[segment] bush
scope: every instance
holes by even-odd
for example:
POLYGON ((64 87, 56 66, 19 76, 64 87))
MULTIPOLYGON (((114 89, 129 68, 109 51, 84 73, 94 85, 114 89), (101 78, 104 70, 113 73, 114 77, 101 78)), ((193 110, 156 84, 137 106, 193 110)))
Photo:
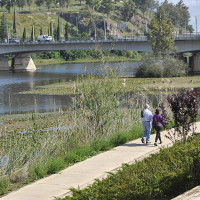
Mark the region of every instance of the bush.
POLYGON ((176 59, 170 56, 168 56, 165 60, 165 66, 163 72, 163 77, 178 77, 186 73, 188 73, 189 69, 186 63, 184 63, 184 61, 176 59))
POLYGON ((123 165, 121 169, 115 174, 111 174, 108 178, 104 179, 101 181, 97 180, 94 184, 85 189, 81 190, 72 189, 73 195, 72 197, 65 197, 65 200, 72 199, 76 200, 81 199, 97 199, 111 200, 118 199, 134 200, 165 199, 170 199, 200 184, 200 135, 196 136, 194 140, 190 138, 185 145, 182 143, 176 143, 173 147, 165 149, 161 149, 160 153, 155 154, 135 164, 131 165, 123 165))
POLYGON ((89 54, 92 58, 99 59, 103 58, 103 55, 102 50, 98 49, 94 49, 96 50, 91 50, 90 49, 89 54))
POLYGON ((142 60, 142 64, 139 67, 136 73, 136 77, 147 78, 147 77, 150 78, 157 78, 161 77, 161 66, 160 68, 161 63, 160 63, 158 58, 148 54, 146 56, 145 54, 142 60))
POLYGON ((51 51, 47 52, 38 53, 32 57, 36 58, 49 59, 56 59, 60 57, 60 52, 58 51, 51 51))
POLYGON ((182 61, 174 58, 170 56, 163 58, 154 56, 150 54, 143 57, 142 64, 140 65, 136 74, 136 77, 146 78, 150 78, 169 77, 178 77, 188 72, 188 66, 182 61))
POLYGON ((193 131, 194 134, 195 128, 194 124, 197 119, 198 112, 199 106, 199 96, 193 92, 179 92, 179 93, 171 95, 167 97, 168 102, 173 114, 174 127, 173 131, 169 129, 169 133, 168 138, 172 140, 174 142, 180 139, 185 143, 187 137, 189 133, 189 132, 193 131))
POLYGON ((86 79, 77 80, 74 93, 78 95, 74 98, 75 107, 77 114, 77 121, 82 120, 82 127, 87 129, 82 131, 85 133, 89 133, 89 136, 94 138, 99 135, 104 136, 109 134, 109 130, 113 122, 120 123, 120 119, 123 114, 121 111, 121 107, 122 103, 121 99, 123 94, 123 89, 122 91, 123 86, 115 72, 108 68, 101 71, 98 73, 101 75, 101 79, 91 74, 86 76, 86 79), (119 91, 117 95, 116 93, 117 89, 119 91))

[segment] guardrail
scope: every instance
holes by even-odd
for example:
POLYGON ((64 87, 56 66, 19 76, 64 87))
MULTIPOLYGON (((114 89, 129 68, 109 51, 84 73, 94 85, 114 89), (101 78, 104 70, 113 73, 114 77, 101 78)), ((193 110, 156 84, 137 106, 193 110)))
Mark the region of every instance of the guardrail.
MULTIPOLYGON (((127 36, 114 35, 110 35, 106 37, 104 36, 99 36, 95 38, 93 37, 87 38, 70 38, 67 40, 61 39, 63 40, 58 41, 54 40, 54 41, 41 42, 28 40, 28 41, 19 40, 19 42, 13 43, 6 43, 8 42, 0 43, 0 45, 10 44, 12 45, 35 44, 40 44, 57 43, 65 43, 69 42, 70 43, 75 42, 79 43, 88 42, 88 43, 94 41, 94 42, 99 41, 103 42, 118 41, 134 40, 135 41, 147 41, 147 36, 142 35, 142 36, 127 35, 127 36)), ((195 33, 197 34, 187 34, 177 35, 175 36, 175 40, 200 40, 200 33, 195 33)))

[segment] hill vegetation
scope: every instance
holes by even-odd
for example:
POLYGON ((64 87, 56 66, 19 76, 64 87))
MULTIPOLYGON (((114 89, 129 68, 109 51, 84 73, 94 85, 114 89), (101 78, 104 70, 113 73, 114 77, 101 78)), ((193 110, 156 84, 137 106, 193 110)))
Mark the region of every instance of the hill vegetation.
MULTIPOLYGON (((55 37, 58 30, 58 21, 59 23, 60 38, 61 40, 79 37, 89 38, 92 37, 97 39, 106 35, 107 37, 115 35, 121 36, 130 35, 143 35, 149 33, 149 26, 151 18, 154 14, 154 12, 158 6, 155 0, 127 0, 129 1, 93 0, 80 1, 72 0, 12 0, 10 1, 2 0, 0 3, 1 7, 0 11, 2 16, 4 14, 6 20, 3 27, 1 24, 1 33, 3 28, 8 28, 12 37, 16 36, 17 38, 22 39, 24 29, 26 29, 26 39, 30 40, 33 24, 35 29, 35 37, 40 34, 52 35, 52 29, 55 37), (16 35, 14 30, 16 26, 16 35)), ((166 1, 164 3, 165 9, 174 26, 176 26, 178 32, 192 31, 192 27, 188 25, 190 17, 187 6, 181 0, 175 5, 166 1)), ((2 42, 6 37, 5 35, 1 37, 2 42)))

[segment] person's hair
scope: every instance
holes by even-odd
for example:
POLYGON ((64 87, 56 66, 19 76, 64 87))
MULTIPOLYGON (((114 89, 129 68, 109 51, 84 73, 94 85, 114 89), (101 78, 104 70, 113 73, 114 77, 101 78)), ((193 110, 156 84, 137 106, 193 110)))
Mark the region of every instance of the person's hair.
POLYGON ((149 104, 146 104, 145 106, 145 110, 146 109, 150 107, 149 104))
POLYGON ((160 110, 161 109, 157 108, 155 113, 158 114, 159 114, 160 110))

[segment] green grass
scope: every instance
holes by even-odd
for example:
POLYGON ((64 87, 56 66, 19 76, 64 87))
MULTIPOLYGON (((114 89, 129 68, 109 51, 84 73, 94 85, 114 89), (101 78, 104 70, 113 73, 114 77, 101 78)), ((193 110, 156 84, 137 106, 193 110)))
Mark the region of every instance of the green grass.
MULTIPOLYGON (((124 92, 140 92, 152 94, 152 93, 157 95, 160 94, 169 94, 174 92, 180 89, 184 88, 188 89, 193 88, 199 88, 200 86, 200 81, 198 76, 188 76, 184 77, 168 78, 136 78, 132 75, 133 76, 122 76, 120 79, 121 84, 124 86, 123 89, 124 92)), ((65 83, 59 83, 37 87, 35 90, 22 92, 24 94, 41 94, 56 95, 73 94, 73 86, 76 82, 67 82, 65 83)))

